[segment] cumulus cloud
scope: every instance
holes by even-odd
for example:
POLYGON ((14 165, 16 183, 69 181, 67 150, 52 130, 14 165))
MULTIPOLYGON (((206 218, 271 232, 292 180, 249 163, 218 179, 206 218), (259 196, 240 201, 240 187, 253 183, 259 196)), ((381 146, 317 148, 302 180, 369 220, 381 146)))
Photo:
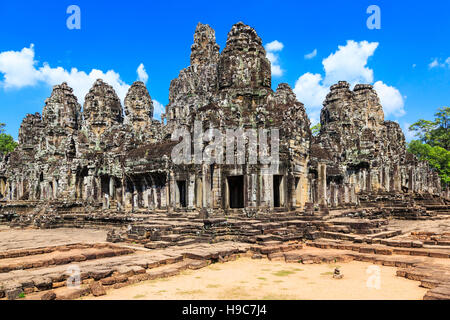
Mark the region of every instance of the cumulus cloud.
POLYGON ((138 80, 144 82, 142 83, 147 83, 148 79, 148 75, 146 71, 143 63, 141 63, 138 68, 137 71, 138 76, 138 80))
POLYGON ((369 83, 373 82, 373 70, 366 66, 369 59, 374 53, 379 44, 375 42, 370 43, 366 41, 356 42, 350 39, 345 46, 338 46, 338 50, 334 53, 333 53, 322 61, 326 75, 325 80, 325 84, 330 85, 342 80, 346 80, 352 85, 359 83, 369 83))
MULTIPOLYGON (((24 48, 20 51, 8 51, 0 53, 0 73, 4 76, 0 83, 0 87, 7 89, 18 89, 26 87, 34 86, 41 83, 51 86, 66 82, 74 89, 74 93, 80 102, 84 103, 84 98, 95 81, 100 78, 102 79, 113 87, 121 100, 123 101, 126 94, 130 86, 120 78, 120 74, 112 70, 105 72, 93 68, 89 73, 74 68, 67 70, 61 67, 52 67, 47 63, 43 63, 40 67, 35 58, 35 53, 34 46, 32 43, 29 48, 24 48)), ((145 72, 143 65, 141 71, 145 72)))
POLYGON ((398 89, 394 87, 386 85, 382 81, 378 81, 373 84, 375 90, 376 90, 379 97, 384 110, 385 116, 393 115, 397 117, 400 117, 406 114, 404 107, 404 102, 403 98, 398 89))
POLYGON ((38 79, 38 74, 35 68, 34 53, 34 46, 32 43, 29 48, 24 48, 20 51, 8 51, 0 53, 0 73, 3 73, 3 81, 0 82, 0 85, 6 88, 17 88, 34 85, 38 79))
POLYGON ((308 72, 300 77, 295 84, 294 91, 296 95, 302 103, 304 103, 309 116, 313 125, 319 122, 320 109, 325 98, 328 92, 328 88, 322 85, 322 76, 319 74, 313 74, 308 72))
POLYGON ((304 55, 304 58, 308 60, 311 59, 312 59, 317 56, 317 49, 314 49, 312 52, 304 55))
POLYGON ((274 40, 266 45, 266 50, 269 51, 274 52, 281 51, 284 47, 283 43, 280 42, 276 40, 274 40))
MULTIPOLYGON (((324 69, 324 75, 318 73, 314 74, 308 72, 299 77, 295 84, 294 91, 300 101, 304 103, 312 124, 318 123, 323 101, 329 91, 329 87, 339 81, 348 81, 352 87, 356 84, 361 83, 373 83, 374 79, 373 70, 367 66, 368 60, 373 55, 379 44, 376 42, 363 41, 359 42, 348 40, 346 45, 338 46, 338 50, 321 61, 324 69)), ((378 81, 373 85, 378 94, 386 116, 392 115, 397 117, 401 117, 405 114, 403 98, 398 89, 386 84, 381 81, 378 81)))
POLYGON ((267 59, 271 62, 271 67, 272 75, 275 76, 282 76, 284 73, 284 71, 279 64, 279 57, 277 53, 274 52, 280 52, 284 47, 283 43, 280 42, 276 40, 275 40, 265 45, 267 59))

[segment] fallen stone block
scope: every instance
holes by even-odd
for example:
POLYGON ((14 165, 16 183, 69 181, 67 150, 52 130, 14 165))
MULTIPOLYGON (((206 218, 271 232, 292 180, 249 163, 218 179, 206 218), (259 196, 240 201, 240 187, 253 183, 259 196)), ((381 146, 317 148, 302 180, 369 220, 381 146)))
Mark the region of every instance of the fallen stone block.
POLYGON ((52 279, 48 277, 36 277, 38 278, 33 278, 33 282, 35 286, 38 290, 43 291, 52 289, 52 279))
POLYGON ((55 292, 51 291, 47 291, 49 292, 46 292, 42 295, 41 296, 40 300, 54 300, 56 299, 56 295, 55 292))
POLYGON ((108 286, 112 285, 116 283, 116 277, 106 277, 108 278, 101 279, 100 282, 103 285, 108 285, 108 286))
POLYGON ((101 296, 106 295, 106 291, 102 284, 99 282, 94 282, 89 285, 91 293, 95 296, 101 296))

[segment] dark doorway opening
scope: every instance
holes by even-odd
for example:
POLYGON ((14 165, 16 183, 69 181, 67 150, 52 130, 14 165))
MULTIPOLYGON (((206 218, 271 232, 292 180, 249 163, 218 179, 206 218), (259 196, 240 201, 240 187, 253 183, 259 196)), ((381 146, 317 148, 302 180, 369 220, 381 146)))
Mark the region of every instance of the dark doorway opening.
POLYGON ((243 208, 244 206, 244 178, 241 174, 241 176, 233 176, 227 177, 228 182, 229 194, 229 202, 230 208, 243 208))
POLYGON ((186 181, 182 180, 184 181, 177 181, 177 183, 179 194, 179 201, 180 207, 187 207, 186 196, 186 181))
POLYGON ((274 175, 273 178, 273 189, 274 203, 274 207, 281 207, 282 203, 281 202, 281 185, 283 176, 279 175, 274 175))

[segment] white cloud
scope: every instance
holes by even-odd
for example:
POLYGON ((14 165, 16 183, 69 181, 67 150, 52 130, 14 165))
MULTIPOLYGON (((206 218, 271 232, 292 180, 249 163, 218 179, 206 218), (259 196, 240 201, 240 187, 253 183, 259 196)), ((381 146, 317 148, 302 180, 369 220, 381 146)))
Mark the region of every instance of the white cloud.
POLYGON ((147 83, 148 79, 148 75, 146 71, 143 63, 141 63, 138 68, 137 71, 138 76, 138 80, 144 82, 142 83, 147 83))
POLYGON ((161 120, 161 114, 165 112, 165 106, 156 100, 153 99, 154 113, 154 118, 161 120))
POLYGON ((328 87, 322 85, 322 76, 319 74, 313 74, 308 72, 300 77, 296 82, 293 90, 300 101, 305 104, 306 110, 307 111, 313 125, 319 121, 320 110, 323 102, 328 92, 328 87))
MULTIPOLYGON (((306 73, 299 77, 295 84, 294 91, 298 99, 304 103, 309 116, 313 124, 319 121, 320 111, 324 100, 329 91, 329 87, 339 81, 347 81, 353 86, 359 83, 373 83, 374 78, 373 74, 373 70, 367 67, 368 60, 374 53, 379 44, 376 41, 371 43, 366 41, 357 42, 350 40, 343 46, 338 46, 338 50, 322 60, 325 75, 318 74, 306 73)), ((394 87, 386 85, 382 81, 378 81, 374 84, 374 88, 377 92, 384 111, 386 116, 392 115, 397 117, 401 117, 406 113, 404 109, 404 100, 398 89, 394 87)))
POLYGON ((280 42, 276 40, 275 40, 265 45, 266 51, 266 55, 267 59, 271 62, 271 66, 272 76, 282 76, 284 72, 284 71, 279 64, 279 57, 277 53, 274 52, 280 52, 284 47, 284 45, 280 42))
POLYGON ((0 87, 7 89, 19 89, 25 87, 34 86, 41 83, 51 86, 65 82, 74 89, 74 94, 77 96, 80 103, 84 103, 84 97, 97 79, 102 79, 113 87, 122 102, 130 86, 120 78, 120 74, 112 70, 105 72, 93 68, 89 73, 74 68, 67 70, 61 67, 51 67, 48 63, 44 63, 39 67, 35 57, 34 45, 32 43, 29 48, 24 48, 20 51, 9 51, 0 53, 0 74, 3 74, 3 81, 0 81, 0 87))
POLYGON ((284 47, 283 43, 280 42, 276 40, 274 40, 266 45, 265 47, 267 51, 274 52, 281 51, 284 47))
POLYGON ((0 83, 0 85, 6 88, 20 88, 24 86, 29 86, 33 85, 38 81, 37 77, 38 75, 35 68, 34 53, 34 46, 32 43, 29 48, 24 48, 20 51, 8 51, 0 53, 0 73, 3 73, 4 79, 0 83))
POLYGON ((312 59, 317 56, 317 49, 314 49, 312 52, 304 55, 304 58, 308 60, 311 59, 312 59))
POLYGON ((428 66, 430 70, 431 69, 439 67, 441 68, 450 67, 450 57, 447 58, 443 61, 445 62, 440 63, 441 59, 435 58, 432 61, 428 66))
POLYGON ((429 65, 430 70, 432 68, 438 67, 439 65, 439 63, 437 59, 435 58, 429 65))
POLYGON ((375 90, 376 90, 379 97, 384 110, 385 116, 393 115, 397 117, 400 117, 406 114, 404 107, 404 102, 403 98, 398 89, 394 87, 386 85, 382 81, 378 81, 373 84, 375 90))
POLYGON ((377 42, 370 43, 366 41, 356 42, 350 39, 345 46, 338 46, 338 50, 322 61, 326 75, 324 81, 326 85, 331 85, 341 80, 348 81, 352 86, 358 83, 373 83, 373 72, 370 68, 366 67, 369 57, 371 57, 378 46, 377 42))

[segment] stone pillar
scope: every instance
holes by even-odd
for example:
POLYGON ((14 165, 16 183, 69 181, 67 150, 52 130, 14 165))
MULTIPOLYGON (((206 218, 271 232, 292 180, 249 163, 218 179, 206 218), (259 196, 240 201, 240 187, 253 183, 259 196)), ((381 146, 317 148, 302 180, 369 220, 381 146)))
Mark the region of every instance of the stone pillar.
POLYGON ((370 172, 370 190, 374 192, 378 192, 380 188, 379 171, 377 167, 376 169, 372 169, 370 172))
POLYGON ((323 205, 325 206, 327 205, 327 201, 326 197, 327 193, 327 183, 326 164, 324 163, 319 163, 318 166, 318 199, 319 205, 323 205))
POLYGON ((115 179, 114 177, 110 177, 109 182, 109 195, 111 199, 114 199, 115 197, 115 179))
POLYGON ((356 192, 355 187, 353 184, 350 189, 350 200, 352 204, 357 204, 358 201, 357 200, 356 192))
POLYGON ((201 177, 197 177, 196 180, 196 207, 199 208, 203 208, 203 184, 202 179, 201 177))
POLYGON ((344 203, 346 204, 350 203, 349 185, 348 183, 345 183, 343 188, 344 190, 344 203))
POLYGON ((383 183, 384 187, 384 191, 389 192, 390 190, 390 170, 388 166, 385 166, 383 170, 384 170, 384 179, 383 183))
POLYGON ((209 166, 205 164, 202 166, 203 184, 202 183, 203 191, 203 207, 206 208, 210 208, 211 206, 211 185, 210 181, 211 181, 209 166))
POLYGON ((221 168, 219 167, 215 167, 213 173, 213 188, 211 193, 212 197, 212 207, 215 208, 219 208, 221 203, 221 168))
POLYGON ((195 207, 194 200, 195 202, 195 174, 191 173, 189 176, 187 187, 187 205, 188 209, 194 209, 195 207))
POLYGON ((266 207, 273 207, 273 175, 262 172, 260 176, 260 182, 261 180, 260 186, 261 202, 261 206, 266 207))
POLYGON ((249 179, 249 184, 248 182, 249 188, 249 207, 256 207, 257 205, 258 182, 258 178, 257 174, 253 173, 250 175, 248 175, 249 179))
POLYGON ((17 200, 16 195, 16 182, 17 181, 13 180, 11 186, 11 200, 17 200))
POLYGON ((394 167, 394 178, 393 176, 394 182, 394 191, 398 191, 397 192, 401 190, 401 174, 400 169, 398 164, 395 164, 394 167))

